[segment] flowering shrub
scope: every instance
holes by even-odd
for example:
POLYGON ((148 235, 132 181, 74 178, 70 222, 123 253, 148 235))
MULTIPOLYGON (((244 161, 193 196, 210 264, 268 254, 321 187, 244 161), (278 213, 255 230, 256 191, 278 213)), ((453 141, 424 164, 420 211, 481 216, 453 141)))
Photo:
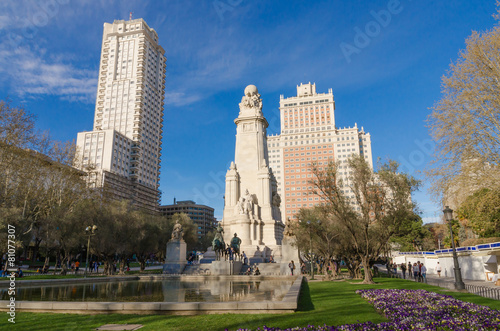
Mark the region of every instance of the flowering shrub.
POLYGON ((312 326, 291 328, 284 330, 277 328, 269 328, 265 326, 256 330, 267 331, 332 331, 343 330, 347 331, 376 330, 474 330, 482 331, 487 330, 500 330, 500 311, 487 307, 461 301, 449 296, 423 290, 372 289, 355 291, 369 301, 382 314, 391 321, 378 324, 370 322, 337 326, 312 326))

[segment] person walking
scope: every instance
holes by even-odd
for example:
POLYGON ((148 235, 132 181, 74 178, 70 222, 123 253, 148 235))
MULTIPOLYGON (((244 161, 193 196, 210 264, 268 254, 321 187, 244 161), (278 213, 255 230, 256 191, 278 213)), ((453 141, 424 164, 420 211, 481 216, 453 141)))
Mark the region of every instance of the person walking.
POLYGON ((408 272, 409 278, 411 278, 412 269, 412 265, 411 262, 408 262, 408 270, 407 268, 408 272))
POLYGON ((402 263, 400 267, 402 272, 403 278, 404 279, 406 279, 406 264, 404 263, 402 263))
POLYGON ((291 271, 291 274, 293 277, 294 273, 295 265, 293 260, 288 264, 290 265, 288 265, 291 271))
POLYGON ((426 282, 426 272, 427 270, 425 266, 423 265, 425 264, 421 264, 421 273, 422 281, 425 282, 426 282))
POLYGON ((436 270, 438 275, 438 277, 440 277, 442 269, 441 264, 440 266, 439 262, 437 262, 436 270))
POLYGON ((418 279, 418 269, 419 269, 417 265, 417 263, 414 263, 412 268, 413 272, 414 280, 417 281, 418 279))

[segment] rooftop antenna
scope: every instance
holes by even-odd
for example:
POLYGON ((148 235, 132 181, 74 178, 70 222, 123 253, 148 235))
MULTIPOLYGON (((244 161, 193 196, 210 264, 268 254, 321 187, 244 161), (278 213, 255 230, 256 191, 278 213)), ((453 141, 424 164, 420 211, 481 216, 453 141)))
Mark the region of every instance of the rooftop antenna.
POLYGON ((132 18, 132 14, 134 13, 130 12, 129 15, 129 19, 131 22, 132 18))

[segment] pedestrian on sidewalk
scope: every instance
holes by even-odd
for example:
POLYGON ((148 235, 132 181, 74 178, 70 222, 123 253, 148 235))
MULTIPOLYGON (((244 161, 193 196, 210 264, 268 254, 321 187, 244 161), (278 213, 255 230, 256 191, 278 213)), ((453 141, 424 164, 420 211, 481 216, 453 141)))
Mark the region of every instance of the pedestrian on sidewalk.
POLYGON ((442 270, 440 263, 439 265, 439 263, 438 261, 437 263, 436 270, 439 278, 442 270))
POLYGON ((293 259, 289 264, 288 266, 289 266, 291 273, 292 277, 294 274, 295 265, 293 259))
POLYGON ((418 269, 419 269, 416 262, 415 264, 414 262, 412 270, 413 270, 413 272, 414 280, 417 281, 418 279, 418 269))
POLYGON ((422 282, 422 278, 421 269, 422 263, 421 265, 420 261, 417 261, 418 271, 418 282, 422 282))
POLYGON ((426 282, 426 272, 427 270, 425 266, 423 265, 425 264, 421 264, 421 275, 423 282, 426 282))
POLYGON ((400 268, 401 268, 402 273, 403 277, 403 279, 406 279, 406 264, 404 263, 402 263, 400 268))
POLYGON ((412 266, 411 262, 408 262, 408 272, 409 278, 411 278, 412 270, 412 266))

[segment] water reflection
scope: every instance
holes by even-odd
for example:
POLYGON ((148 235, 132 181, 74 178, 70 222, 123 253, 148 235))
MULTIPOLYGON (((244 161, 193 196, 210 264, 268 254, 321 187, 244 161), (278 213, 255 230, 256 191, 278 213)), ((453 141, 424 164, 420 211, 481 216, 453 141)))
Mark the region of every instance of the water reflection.
MULTIPOLYGON (((91 283, 75 285, 60 285, 37 287, 16 287, 16 300, 29 301, 96 301, 106 302, 110 301, 123 302, 215 302, 238 301, 261 301, 265 300, 276 301, 281 300, 288 291, 292 284, 292 280, 235 281, 223 280, 181 281, 180 279, 170 280, 146 281, 123 281, 100 283, 91 283)), ((0 289, 0 300, 9 300, 8 289, 0 289)))

